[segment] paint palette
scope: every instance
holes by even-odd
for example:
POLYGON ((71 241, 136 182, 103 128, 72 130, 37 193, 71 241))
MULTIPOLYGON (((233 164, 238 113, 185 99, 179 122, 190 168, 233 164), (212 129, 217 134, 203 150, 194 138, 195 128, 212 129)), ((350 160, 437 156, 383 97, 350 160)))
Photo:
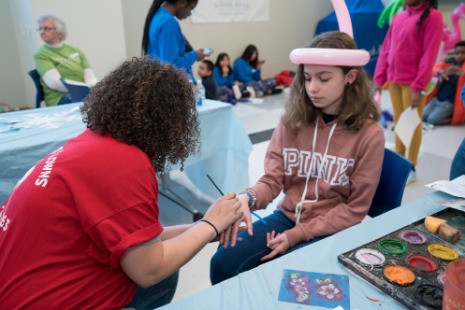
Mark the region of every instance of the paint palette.
POLYGON ((460 230, 461 239, 454 244, 449 243, 440 238, 438 234, 433 234, 427 231, 424 225, 424 220, 421 220, 338 256, 338 260, 343 264, 345 268, 392 297, 411 309, 442 309, 443 284, 445 269, 450 262, 465 257, 465 213, 458 210, 449 208, 435 214, 433 216, 447 220, 447 224, 460 230))

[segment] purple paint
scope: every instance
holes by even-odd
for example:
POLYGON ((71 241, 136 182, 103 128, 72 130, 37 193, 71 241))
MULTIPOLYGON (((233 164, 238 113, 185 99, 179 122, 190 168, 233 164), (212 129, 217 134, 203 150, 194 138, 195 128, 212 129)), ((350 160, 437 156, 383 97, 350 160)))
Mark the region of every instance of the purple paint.
POLYGON ((406 230, 401 233, 400 236, 403 240, 411 244, 422 244, 426 242, 427 238, 425 235, 415 230, 406 230))
POLYGON ((357 261, 361 264, 368 266, 381 266, 385 261, 385 256, 380 252, 376 250, 368 248, 362 248, 355 253, 355 257, 357 261))

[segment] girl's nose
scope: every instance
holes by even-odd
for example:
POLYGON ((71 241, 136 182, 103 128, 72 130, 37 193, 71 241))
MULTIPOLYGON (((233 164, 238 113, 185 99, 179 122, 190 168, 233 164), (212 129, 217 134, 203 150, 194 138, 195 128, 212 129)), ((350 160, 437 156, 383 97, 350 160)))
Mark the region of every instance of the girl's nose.
POLYGON ((309 85, 308 87, 310 92, 312 93, 316 93, 318 90, 318 86, 316 82, 315 81, 311 81, 310 80, 309 85))

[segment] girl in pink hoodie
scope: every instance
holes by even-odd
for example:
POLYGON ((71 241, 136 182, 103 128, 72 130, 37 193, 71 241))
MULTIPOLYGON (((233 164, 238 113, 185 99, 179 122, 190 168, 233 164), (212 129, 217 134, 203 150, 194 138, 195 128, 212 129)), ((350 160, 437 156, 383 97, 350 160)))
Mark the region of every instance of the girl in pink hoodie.
MULTIPOLYGON (((300 64, 297 69, 286 110, 273 134, 265 159, 265 173, 255 185, 238 194, 244 216, 227 232, 222 235, 222 245, 211 260, 211 282, 215 284, 283 254, 288 253, 360 222, 368 212, 379 181, 384 153, 384 132, 378 124, 379 114, 372 99, 365 71, 359 66, 300 64), (251 223, 250 210, 265 209, 282 191, 286 194, 278 204, 277 210, 262 221, 251 223), (240 222, 246 222, 247 231, 240 232, 235 239, 240 222)), ((356 50, 356 44, 350 36, 342 32, 326 32, 312 39, 304 49, 321 48, 348 50, 356 50)))
MULTIPOLYGON (((377 63, 374 76, 374 82, 378 92, 385 83, 389 81, 389 88, 393 109, 394 124, 396 123, 403 111, 409 108, 417 108, 420 120, 423 116, 423 110, 426 100, 425 90, 432 77, 432 71, 438 52, 443 33, 443 23, 442 14, 437 10, 438 0, 404 0, 405 10, 395 15, 384 41, 377 63)), ((404 157, 408 148, 408 159, 414 164, 407 183, 413 182, 416 178, 415 166, 417 162, 422 136, 422 126, 418 126, 413 135, 410 145, 403 145, 397 135, 395 139, 395 151, 404 157)))

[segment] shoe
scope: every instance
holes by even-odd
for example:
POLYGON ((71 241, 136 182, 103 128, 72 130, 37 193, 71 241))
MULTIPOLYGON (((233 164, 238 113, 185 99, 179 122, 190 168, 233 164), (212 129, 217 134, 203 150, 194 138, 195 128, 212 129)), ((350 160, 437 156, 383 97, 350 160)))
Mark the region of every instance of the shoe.
POLYGON ((254 88, 250 86, 246 86, 248 87, 246 88, 249 93, 250 93, 250 98, 255 98, 257 97, 254 89, 252 89, 254 88))
POLYGON ((408 177, 406 184, 406 185, 410 185, 409 184, 416 181, 417 180, 416 171, 412 170, 411 170, 408 177))
POLYGON ((242 98, 242 94, 240 90, 238 85, 233 85, 232 88, 234 95, 235 99, 238 100, 242 98))
POLYGON ((241 92, 242 97, 240 98, 248 98, 252 95, 248 92, 250 91, 245 90, 241 92))
POLYGON ((280 88, 274 88, 272 89, 270 94, 273 95, 281 93, 283 90, 280 88))

